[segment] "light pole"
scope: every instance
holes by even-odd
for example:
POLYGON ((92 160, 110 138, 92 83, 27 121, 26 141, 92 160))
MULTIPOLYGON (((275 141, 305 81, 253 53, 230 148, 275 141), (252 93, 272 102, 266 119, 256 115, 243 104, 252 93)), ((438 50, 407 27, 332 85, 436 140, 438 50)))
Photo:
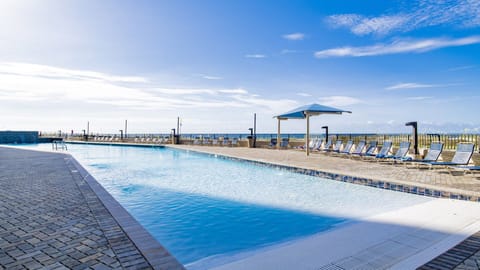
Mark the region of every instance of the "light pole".
POLYGON ((253 134, 253 148, 257 147, 256 146, 256 113, 254 113, 254 119, 253 134))
POLYGON ((325 129, 326 136, 325 134, 326 138, 326 142, 328 142, 328 138, 329 134, 328 130, 328 126, 322 126, 322 129, 325 129))
POLYGON ((412 126, 413 130, 414 147, 414 151, 415 155, 417 155, 419 154, 418 147, 418 137, 417 122, 415 121, 411 121, 413 122, 408 122, 404 125, 408 126, 412 126))

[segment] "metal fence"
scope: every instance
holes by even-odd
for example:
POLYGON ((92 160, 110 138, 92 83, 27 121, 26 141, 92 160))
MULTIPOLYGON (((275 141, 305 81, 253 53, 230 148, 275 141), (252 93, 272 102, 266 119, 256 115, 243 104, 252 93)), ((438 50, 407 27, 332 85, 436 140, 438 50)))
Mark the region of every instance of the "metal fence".
MULTIPOLYGON (((418 134, 418 148, 428 148, 431 142, 439 141, 444 143, 444 149, 455 150, 458 143, 463 142, 475 143, 476 152, 480 151, 479 145, 480 143, 480 134, 418 134)), ((360 134, 356 133, 348 134, 343 133, 341 134, 330 134, 328 138, 335 140, 340 139, 344 141, 353 140, 355 144, 362 140, 369 141, 376 140, 380 145, 386 140, 392 141, 395 148, 403 141, 412 141, 412 134, 360 134)), ((225 137, 231 138, 236 138, 240 140, 245 140, 249 134, 215 134, 183 134, 180 136, 180 140, 192 140, 196 138, 202 139, 205 138, 215 138, 222 139, 225 137)), ((132 141, 136 138, 138 139, 171 138, 172 134, 128 134, 128 138, 124 138, 132 141)), ((305 134, 282 134, 282 138, 288 138, 292 141, 303 141, 305 134)), ((82 137, 83 134, 73 134, 45 133, 41 133, 41 136, 68 137, 82 137)), ((257 134, 257 141, 270 141, 271 138, 276 138, 277 134, 270 133, 268 134, 257 134)), ((91 138, 96 137, 104 137, 119 138, 121 134, 97 134, 88 136, 91 138)), ((313 134, 310 138, 316 138, 325 139, 325 134, 313 134)))
MULTIPOLYGON (((465 142, 474 143, 476 151, 480 151, 479 145, 480 143, 480 134, 418 134, 418 148, 428 148, 432 142, 444 142, 444 149, 452 150, 456 149, 458 143, 463 143, 465 142)), ((399 146, 400 142, 405 141, 412 141, 413 139, 411 134, 334 134, 332 137, 335 139, 352 140, 356 143, 361 140, 369 141, 376 140, 380 144, 387 140, 392 141, 394 146, 399 146)), ((325 136, 319 136, 323 138, 325 136)))

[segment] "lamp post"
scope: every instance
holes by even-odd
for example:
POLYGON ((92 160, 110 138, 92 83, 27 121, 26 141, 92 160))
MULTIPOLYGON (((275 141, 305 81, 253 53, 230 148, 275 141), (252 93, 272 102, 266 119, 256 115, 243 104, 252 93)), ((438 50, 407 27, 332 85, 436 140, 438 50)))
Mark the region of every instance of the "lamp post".
POLYGON ((329 134, 328 130, 328 126, 322 126, 322 129, 325 129, 326 142, 328 142, 328 138, 329 134))
POLYGON ((415 155, 417 155, 419 154, 418 147, 418 137, 417 122, 415 121, 411 121, 413 122, 408 122, 404 125, 408 126, 412 126, 413 130, 414 147, 414 151, 415 155))
POLYGON ((177 129, 173 128, 171 129, 173 133, 172 140, 172 144, 176 144, 176 130, 177 129))
POLYGON ((257 147, 256 146, 256 113, 254 113, 254 119, 253 134, 253 148, 257 147))
POLYGON ((248 147, 250 148, 254 147, 254 141, 253 137, 254 133, 254 129, 252 128, 248 128, 249 132, 250 130, 250 135, 247 136, 248 143, 248 147))

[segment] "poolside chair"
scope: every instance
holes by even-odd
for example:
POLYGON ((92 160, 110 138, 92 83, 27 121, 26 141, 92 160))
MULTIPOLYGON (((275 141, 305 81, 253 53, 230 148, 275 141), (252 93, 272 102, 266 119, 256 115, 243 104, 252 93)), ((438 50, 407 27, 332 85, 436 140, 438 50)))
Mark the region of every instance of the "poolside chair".
POLYGON ((324 142, 323 140, 319 139, 318 139, 312 148, 313 151, 320 151, 323 149, 321 148, 324 142))
POLYGON ((355 149, 349 154, 352 155, 361 155, 363 152, 366 146, 366 142, 364 141, 359 141, 359 142, 355 147, 355 149))
POLYGON ((277 138, 271 138, 268 147, 273 148, 275 148, 277 144, 277 138))
POLYGON ((333 141, 332 140, 328 140, 320 150, 323 151, 329 151, 331 146, 332 146, 333 141))
POLYGON ((392 146, 392 141, 384 141, 384 142, 378 154, 374 156, 376 157, 374 158, 385 158, 390 153, 392 146))
POLYGON ((378 161, 378 159, 382 159, 389 155, 390 152, 392 147, 392 142, 390 141, 384 141, 384 142, 382 146, 377 154, 373 154, 365 155, 363 156, 363 160, 368 161, 378 161))
POLYGON ((232 138, 231 145, 232 146, 238 146, 238 138, 234 137, 236 138, 232 138))
POLYGON ((202 144, 203 145, 209 145, 210 143, 210 138, 208 137, 203 137, 202 144))
POLYGON ((405 157, 399 160, 395 161, 395 163, 399 163, 397 162, 399 161, 404 164, 408 164, 426 162, 434 162, 438 160, 443 150, 443 143, 441 142, 432 142, 426 156, 422 159, 413 159, 409 157, 405 157))
POLYGON ((337 152, 341 155, 350 154, 351 150, 351 149, 353 146, 353 141, 351 140, 349 140, 341 151, 337 152))
MULTIPOLYGON (((311 139, 310 138, 309 143, 308 145, 311 150, 314 146, 317 140, 318 139, 311 139)), ((305 144, 295 147, 295 149, 302 149, 302 150, 306 149, 307 145, 306 142, 305 144)))
POLYGON ((449 166, 468 165, 473 154, 475 145, 472 143, 458 143, 457 145, 457 149, 451 161, 449 162, 423 162, 419 164, 431 166, 429 167, 432 168, 435 166, 449 166))
POLYGON ((219 145, 219 142, 217 138, 213 138, 215 139, 212 139, 212 145, 217 146, 219 145))
POLYGON ((280 148, 288 148, 289 142, 289 138, 282 138, 280 145, 280 148))
POLYGON ((366 147, 366 151, 364 153, 362 152, 357 154, 357 153, 352 152, 351 158, 357 157, 362 158, 365 156, 375 156, 377 151, 377 141, 371 141, 368 143, 368 147, 366 147))
POLYGON ((394 155, 388 155, 381 157, 378 158, 380 159, 379 162, 382 159, 399 160, 406 157, 410 147, 410 142, 408 141, 403 141, 405 142, 400 142, 399 148, 398 149, 394 155))
POLYGON ((343 142, 342 140, 337 140, 333 146, 332 149, 326 150, 326 152, 330 152, 339 153, 342 146, 343 142))
POLYGON ((230 142, 229 141, 228 137, 224 137, 222 142, 222 146, 228 146, 230 142))

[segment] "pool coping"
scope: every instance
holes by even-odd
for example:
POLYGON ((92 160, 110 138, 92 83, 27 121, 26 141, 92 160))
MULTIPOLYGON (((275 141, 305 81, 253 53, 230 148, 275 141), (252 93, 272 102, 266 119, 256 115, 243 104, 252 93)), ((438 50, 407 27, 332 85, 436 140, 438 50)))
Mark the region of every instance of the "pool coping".
POLYGON ((78 171, 82 177, 88 184, 93 191, 130 239, 152 267, 154 269, 185 269, 185 267, 164 247, 115 199, 73 156, 68 153, 64 153, 72 164, 78 171))
POLYGON ((113 146, 125 146, 134 147, 153 148, 165 148, 165 144, 155 144, 135 143, 113 142, 105 142, 85 141, 74 141, 66 140, 65 143, 70 144, 75 144, 94 145, 113 146))
POLYGON ((188 149, 165 145, 164 148, 167 148, 189 152, 189 151, 214 157, 250 163, 262 166, 283 169, 292 172, 337 181, 354 184, 389 190, 436 198, 453 199, 467 201, 480 202, 480 195, 467 194, 451 190, 450 191, 415 185, 404 183, 401 184, 394 181, 373 179, 364 177, 358 177, 344 174, 336 173, 314 169, 288 165, 271 162, 228 155, 201 151, 196 149, 188 149))

